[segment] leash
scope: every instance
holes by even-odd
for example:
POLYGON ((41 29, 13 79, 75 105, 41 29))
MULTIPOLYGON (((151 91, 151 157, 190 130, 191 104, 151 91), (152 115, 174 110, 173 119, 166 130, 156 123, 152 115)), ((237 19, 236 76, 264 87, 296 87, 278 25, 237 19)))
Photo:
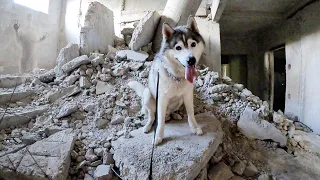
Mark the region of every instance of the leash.
POLYGON ((154 128, 154 135, 153 139, 152 148, 150 162, 149 176, 148 179, 151 180, 152 180, 152 169, 153 155, 155 146, 154 141, 155 143, 156 130, 158 123, 157 125, 158 116, 158 112, 157 114, 158 108, 158 95, 159 79, 159 69, 158 72, 157 82, 156 95, 156 108, 155 113, 154 126, 153 124, 154 128))

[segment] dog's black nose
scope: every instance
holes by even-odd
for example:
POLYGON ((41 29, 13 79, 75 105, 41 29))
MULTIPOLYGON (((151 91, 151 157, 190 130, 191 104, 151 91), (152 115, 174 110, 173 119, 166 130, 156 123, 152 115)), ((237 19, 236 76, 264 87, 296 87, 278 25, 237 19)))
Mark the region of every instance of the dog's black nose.
POLYGON ((192 66, 195 65, 196 61, 195 57, 189 57, 189 60, 187 61, 188 65, 192 66))

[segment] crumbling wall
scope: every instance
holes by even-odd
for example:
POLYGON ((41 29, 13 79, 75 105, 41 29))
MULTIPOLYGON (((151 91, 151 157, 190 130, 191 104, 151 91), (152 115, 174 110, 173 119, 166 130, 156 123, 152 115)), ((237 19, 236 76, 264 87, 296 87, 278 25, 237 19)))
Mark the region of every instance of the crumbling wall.
POLYGON ((54 67, 59 47, 59 25, 60 13, 62 1, 60 0, 50 1, 50 4, 48 14, 42 13, 20 5, 16 4, 12 1, 0 1, 0 69, 0 74, 24 72, 32 70, 35 67, 46 68, 50 68, 54 67))
MULTIPOLYGON (((320 115, 320 97, 317 92, 320 90, 320 84, 316 83, 319 76, 319 71, 317 67, 320 65, 319 56, 320 58, 320 52, 316 50, 320 48, 320 28, 319 21, 320 14, 319 10, 320 6, 320 2, 316 2, 306 7, 284 23, 278 26, 259 33, 259 52, 258 59, 261 65, 263 65, 263 61, 264 53, 272 48, 285 44, 286 52, 286 101, 285 114, 291 114, 312 128, 316 133, 320 133, 320 125, 318 122, 318 118, 320 115)), ((256 74, 260 79, 263 79, 263 70, 260 73, 256 74)))

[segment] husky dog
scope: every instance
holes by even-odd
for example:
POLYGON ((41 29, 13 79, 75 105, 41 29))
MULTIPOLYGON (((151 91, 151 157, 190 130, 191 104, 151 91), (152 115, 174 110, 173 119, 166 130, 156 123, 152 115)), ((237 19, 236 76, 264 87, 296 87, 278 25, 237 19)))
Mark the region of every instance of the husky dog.
POLYGON ((142 112, 148 115, 148 120, 144 128, 145 133, 149 132, 155 119, 157 84, 159 77, 158 92, 158 103, 157 116, 158 124, 154 144, 157 145, 163 141, 164 133, 165 119, 166 115, 178 110, 183 103, 185 104, 186 110, 188 117, 188 122, 192 132, 198 135, 202 135, 203 133, 201 128, 197 123, 194 114, 193 91, 194 87, 193 83, 197 76, 196 67, 199 60, 204 50, 205 43, 199 32, 195 19, 190 15, 186 26, 180 26, 173 28, 166 23, 163 24, 162 31, 163 38, 161 48, 159 52, 156 56, 149 72, 148 87, 144 87, 141 83, 134 81, 129 82, 128 86, 137 92, 137 93, 142 99, 142 112))

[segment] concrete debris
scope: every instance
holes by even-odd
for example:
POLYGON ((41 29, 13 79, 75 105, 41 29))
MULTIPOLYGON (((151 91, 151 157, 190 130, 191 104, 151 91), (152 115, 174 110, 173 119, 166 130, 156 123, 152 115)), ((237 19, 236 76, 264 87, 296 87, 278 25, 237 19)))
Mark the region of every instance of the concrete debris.
POLYGON ((110 93, 113 88, 113 87, 112 85, 105 82, 99 81, 97 81, 96 90, 96 94, 99 95, 105 93, 110 93))
POLYGON ((52 103, 65 96, 67 96, 73 94, 76 90, 77 92, 77 86, 71 86, 67 88, 58 89, 58 90, 54 92, 50 92, 47 94, 45 94, 45 98, 49 100, 52 103))
POLYGON ((25 91, 15 92, 17 91, 13 92, 8 91, 2 92, 0 90, 0 104, 2 104, 13 103, 21 100, 30 96, 36 95, 35 94, 33 91, 25 91))
POLYGON ((69 73, 80 66, 86 64, 90 63, 90 61, 87 55, 82 55, 63 65, 62 68, 61 68, 64 73, 69 73))
POLYGON ((94 149, 91 149, 87 150, 87 151, 85 155, 86 160, 90 161, 91 162, 96 161, 98 158, 97 154, 96 156, 95 154, 93 150, 94 149))
POLYGON ((92 86, 91 82, 86 78, 88 77, 82 76, 81 75, 79 82, 80 87, 86 89, 91 87, 92 86))
POLYGON ((112 171, 110 165, 99 165, 94 172, 94 178, 96 178, 100 180, 100 179, 103 180, 108 180, 112 179, 112 171))
POLYGON ((227 180, 231 179, 234 175, 230 169, 225 163, 221 162, 219 163, 208 170, 208 179, 211 180, 227 180))
POLYGON ((30 108, 22 109, 24 110, 18 109, 14 109, 8 110, 5 114, 5 112, 0 111, 0 114, 3 114, 2 120, 0 124, 0 129, 8 128, 14 126, 22 125, 27 123, 32 119, 33 119, 37 116, 41 115, 42 114, 48 110, 48 107, 46 106, 38 106, 40 107, 35 107, 31 109, 30 108))
POLYGON ((154 35, 156 29, 160 20, 160 14, 156 11, 149 11, 145 17, 139 21, 132 34, 132 38, 130 43, 129 46, 130 49, 135 51, 140 50, 140 48, 146 45, 151 42, 154 35))
POLYGON ((239 161, 239 162, 235 164, 232 168, 232 171, 237 174, 240 175, 242 175, 246 168, 246 165, 241 161, 239 161))
POLYGON ((108 45, 113 46, 114 42, 115 33, 114 32, 114 21, 113 12, 102 4, 98 2, 91 2, 89 6, 84 18, 84 27, 81 28, 80 39, 81 44, 80 45, 80 51, 82 55, 88 55, 92 52, 98 51, 100 53, 108 53, 108 45))
POLYGON ((124 28, 121 30, 121 34, 125 36, 130 35, 132 35, 134 31, 134 28, 124 28))
POLYGON ((57 116, 58 119, 69 115, 77 111, 78 110, 78 106, 75 104, 70 103, 66 103, 60 110, 58 115, 57 116))
POLYGON ((276 128, 271 124, 268 122, 258 117, 260 116, 249 107, 246 107, 237 124, 239 131, 249 138, 260 139, 262 140, 267 139, 271 139, 275 141, 275 142, 279 142, 281 146, 285 146, 287 142, 286 136, 282 135, 281 131, 276 128))
POLYGON ((47 138, 37 142, 29 146, 27 146, 16 152, 10 153, 4 156, 0 157, 0 164, 1 168, 0 170, 2 178, 9 179, 47 179, 46 175, 51 179, 63 180, 67 179, 68 171, 70 163, 70 152, 72 151, 74 144, 74 135, 70 129, 68 130, 61 131, 47 138))
POLYGON ((22 76, 6 75, 0 75, 0 88, 12 88, 20 85, 27 82, 31 82, 32 80, 31 76, 22 76))
POLYGON ((38 76, 38 79, 42 82, 44 83, 48 83, 53 82, 56 77, 56 74, 52 68, 51 70, 50 70, 47 72, 38 76))
MULTIPOLYGON (((214 116, 207 114, 201 114, 196 116, 197 121, 203 129, 205 135, 199 136, 191 135, 190 128, 186 122, 176 121, 166 124, 165 133, 164 131, 165 137, 170 139, 160 146, 154 149, 153 164, 153 179, 168 179, 172 178, 179 179, 194 179, 200 172, 203 167, 208 163, 209 159, 203 157, 211 157, 216 150, 222 139, 222 132, 220 123, 214 116)), ((127 179, 133 179, 137 176, 142 179, 147 179, 149 171, 149 161, 152 145, 153 133, 148 134, 144 134, 142 128, 131 132, 132 138, 128 139, 122 137, 112 143, 114 150, 114 157, 116 164, 120 169, 121 176, 127 179)))
POLYGON ((122 51, 118 51, 116 55, 116 59, 121 60, 125 60, 125 59, 129 60, 143 62, 147 60, 145 59, 147 59, 149 55, 147 53, 137 52, 130 50, 120 50, 122 51))
POLYGON ((57 63, 57 64, 54 70, 56 74, 60 75, 63 74, 62 67, 65 64, 70 61, 79 56, 79 48, 77 44, 75 44, 69 43, 67 46, 61 49, 56 61, 57 63))

